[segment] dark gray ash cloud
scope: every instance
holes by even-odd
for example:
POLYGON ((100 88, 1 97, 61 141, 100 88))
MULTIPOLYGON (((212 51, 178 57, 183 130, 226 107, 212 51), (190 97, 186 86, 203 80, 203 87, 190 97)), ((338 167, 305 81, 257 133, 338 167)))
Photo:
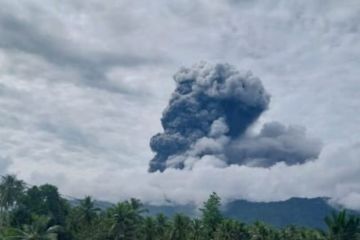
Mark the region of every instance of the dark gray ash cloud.
POLYGON ((278 122, 271 122, 264 125, 259 135, 252 137, 245 137, 233 142, 227 147, 226 152, 228 164, 241 164, 268 167, 282 161, 290 165, 303 163, 310 159, 314 159, 318 157, 321 149, 321 143, 316 139, 307 138, 305 128, 298 126, 292 126, 286 127, 278 122))
POLYGON ((321 146, 317 140, 306 138, 305 129, 298 127, 286 127, 276 122, 265 124, 258 136, 250 136, 246 133, 249 128, 268 107, 270 99, 260 80, 249 72, 241 73, 229 64, 217 64, 213 65, 203 62, 190 68, 183 68, 175 74, 176 88, 164 113, 161 120, 164 132, 151 137, 150 146, 155 153, 155 157, 151 160, 149 171, 164 171, 167 167, 184 168, 188 157, 201 158, 206 155, 214 155, 226 164, 233 164, 268 167, 278 162, 284 162, 290 165, 304 162, 318 157, 321 146))

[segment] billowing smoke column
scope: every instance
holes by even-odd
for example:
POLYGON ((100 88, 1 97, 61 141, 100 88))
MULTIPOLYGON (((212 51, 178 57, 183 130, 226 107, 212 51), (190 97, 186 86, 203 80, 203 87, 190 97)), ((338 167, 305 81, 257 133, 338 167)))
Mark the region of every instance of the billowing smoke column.
POLYGON ((198 160, 206 156, 213 156, 224 164, 242 164, 258 166, 270 166, 279 161, 283 161, 289 164, 300 163, 315 157, 319 154, 320 148, 316 141, 312 140, 308 144, 304 131, 296 128, 287 129, 280 124, 276 123, 265 125, 259 136, 247 136, 246 131, 268 107, 270 98, 259 79, 250 73, 240 73, 232 66, 228 64, 219 64, 213 65, 203 62, 190 68, 183 68, 175 74, 176 88, 164 113, 161 120, 164 132, 153 136, 150 142, 150 147, 156 154, 150 163, 149 171, 162 171, 169 167, 181 168, 189 167, 198 160), (292 136, 297 136, 297 141, 289 142, 292 136))

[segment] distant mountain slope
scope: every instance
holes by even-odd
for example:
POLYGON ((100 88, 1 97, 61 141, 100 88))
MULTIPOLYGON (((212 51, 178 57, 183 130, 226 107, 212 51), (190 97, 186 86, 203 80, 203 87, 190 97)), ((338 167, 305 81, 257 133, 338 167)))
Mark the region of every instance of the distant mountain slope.
MULTIPOLYGON (((105 210, 109 208, 114 206, 114 204, 110 202, 106 201, 99 200, 95 200, 94 203, 95 207, 101 209, 101 210, 105 210)), ((68 201, 70 204, 70 205, 74 207, 79 205, 81 200, 82 199, 78 199, 72 198, 74 199, 68 199, 68 201)))
POLYGON ((224 211, 224 215, 229 216, 227 217, 238 219, 245 222, 253 222, 259 220, 273 225, 277 227, 281 227, 289 225, 294 225, 317 228, 325 228, 324 218, 334 210, 336 210, 327 203, 327 199, 321 198, 314 198, 310 199, 302 198, 291 198, 291 199, 284 201, 263 203, 265 202, 251 202, 243 200, 237 200, 232 202, 227 205, 224 211))
MULTIPOLYGON (((236 200, 229 203, 223 208, 223 214, 228 217, 240 220, 248 223, 256 221, 262 221, 277 227, 282 227, 290 225, 295 225, 316 228, 325 228, 324 218, 336 209, 329 205, 326 198, 292 198, 284 201, 270 202, 251 202, 244 200, 236 200)), ((177 213, 182 213, 191 216, 195 216, 199 213, 196 206, 192 205, 165 205, 157 206, 145 204, 144 208, 148 209, 147 215, 155 215, 162 213, 167 216, 170 217, 177 213)), ((96 201, 96 206, 105 209, 113 206, 113 204, 105 201, 96 201)), ((71 204, 75 205, 79 205, 79 200, 70 200, 71 204)))
POLYGON ((148 212, 147 214, 153 216, 161 213, 168 217, 171 217, 177 213, 181 213, 186 215, 189 216, 196 216, 196 210, 197 210, 196 206, 190 204, 188 205, 169 205, 157 206, 145 204, 145 208, 149 211, 148 212))
MULTIPOLYGON (((286 201, 270 202, 251 202, 244 200, 236 200, 229 203, 223 208, 223 214, 228 217, 240 220, 240 221, 249 223, 257 221, 262 221, 277 227, 282 227, 290 225, 294 225, 325 229, 324 218, 336 209, 329 205, 326 198, 313 198, 309 199, 305 198, 292 198, 286 201)), ((172 206, 146 206, 149 210, 149 215, 155 215, 161 212, 168 216, 171 216, 177 212, 195 216, 199 212, 196 212, 196 207, 189 205, 176 205, 172 206)))

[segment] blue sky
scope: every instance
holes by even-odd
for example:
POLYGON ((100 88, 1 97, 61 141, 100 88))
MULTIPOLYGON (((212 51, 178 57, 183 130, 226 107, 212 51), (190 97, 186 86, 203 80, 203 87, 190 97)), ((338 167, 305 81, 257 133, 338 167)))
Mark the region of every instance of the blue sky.
POLYGON ((178 202, 201 201, 212 191, 217 191, 224 199, 243 198, 259 201, 281 200, 293 196, 311 197, 328 195, 336 202, 360 209, 360 147, 359 143, 360 123, 360 59, 360 5, 356 0, 334 1, 302 1, 298 0, 258 1, 203 1, 199 0, 161 1, 85 1, 71 0, 52 3, 38 0, 20 1, 0 0, 0 173, 14 173, 34 185, 48 182, 58 185, 63 193, 81 197, 88 194, 112 201, 132 196, 159 203, 166 197, 178 202), (324 143, 319 159, 301 165, 287 166, 280 163, 267 169, 238 166, 220 168, 204 163, 189 171, 169 170, 162 173, 147 174, 148 162, 154 156, 149 147, 149 139, 156 133, 161 131, 160 118, 175 87, 172 77, 181 66, 189 66, 203 60, 213 63, 228 62, 241 71, 251 71, 260 78, 271 98, 270 106, 252 129, 258 132, 264 122, 279 121, 286 125, 303 125, 309 136, 320 139, 324 143))

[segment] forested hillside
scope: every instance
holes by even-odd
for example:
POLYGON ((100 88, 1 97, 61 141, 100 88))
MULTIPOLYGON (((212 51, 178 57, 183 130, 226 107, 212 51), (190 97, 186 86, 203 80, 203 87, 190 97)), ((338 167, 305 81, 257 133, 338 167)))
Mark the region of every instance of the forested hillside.
MULTIPOLYGON (((303 227, 326 229, 326 225, 324 221, 325 217, 337 209, 328 204, 328 199, 324 198, 292 198, 284 201, 266 202, 252 202, 244 200, 237 200, 231 201, 224 205, 222 205, 221 211, 224 216, 229 218, 238 220, 247 223, 253 223, 257 221, 261 221, 276 227, 285 227, 291 225, 295 225, 303 227)), ((157 214, 162 213, 170 218, 179 212, 192 217, 198 215, 197 206, 189 204, 185 205, 181 205, 169 203, 169 205, 162 205, 158 206, 150 205, 144 205, 149 210, 148 214, 153 216, 157 214)), ((97 202, 98 206, 103 207, 109 206, 110 203, 97 202)))

